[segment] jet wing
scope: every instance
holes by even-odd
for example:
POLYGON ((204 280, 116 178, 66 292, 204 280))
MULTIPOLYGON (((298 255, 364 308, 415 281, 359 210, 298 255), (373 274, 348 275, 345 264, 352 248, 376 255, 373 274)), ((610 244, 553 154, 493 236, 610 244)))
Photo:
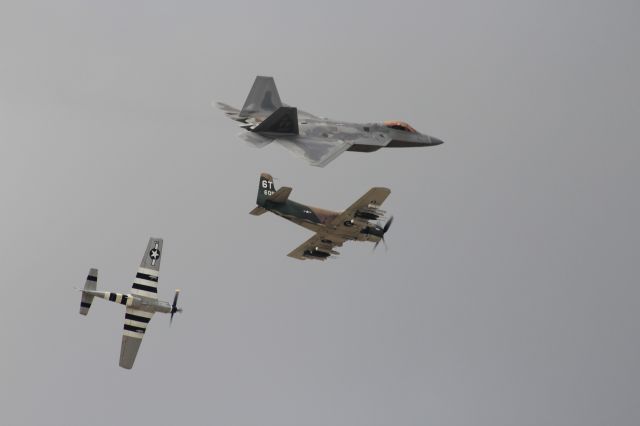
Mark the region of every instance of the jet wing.
POLYGON ((351 142, 340 140, 329 140, 314 138, 296 137, 289 139, 276 139, 275 142, 302 158, 314 166, 323 167, 332 161, 341 154, 352 146, 351 142))
POLYGON ((216 102, 215 105, 216 106, 226 114, 230 119, 244 123, 247 117, 244 117, 240 115, 240 110, 229 105, 225 104, 221 102, 216 102))
POLYGON ((320 120, 321 118, 305 111, 298 109, 298 117, 304 119, 309 119, 320 120))
POLYGON ((132 368, 138 351, 148 324, 154 313, 128 307, 126 309, 123 334, 122 339, 119 365, 124 368, 128 369, 132 368))
POLYGON ((318 232, 287 255, 290 257, 302 260, 311 259, 324 260, 331 255, 340 254, 333 249, 336 247, 340 247, 346 240, 338 235, 334 235, 326 232, 318 232))
POLYGON ((221 110, 226 114, 233 117, 234 116, 239 116, 240 112, 240 110, 227 104, 220 102, 215 102, 215 106, 221 110))

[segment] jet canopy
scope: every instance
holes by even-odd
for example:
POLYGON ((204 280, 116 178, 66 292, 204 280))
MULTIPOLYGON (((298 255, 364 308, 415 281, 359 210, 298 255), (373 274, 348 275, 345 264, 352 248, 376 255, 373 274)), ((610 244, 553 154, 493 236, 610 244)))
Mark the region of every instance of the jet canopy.
POLYGON ((412 133, 417 133, 417 131, 411 126, 407 123, 402 121, 385 121, 383 124, 387 127, 392 129, 409 132, 412 133))

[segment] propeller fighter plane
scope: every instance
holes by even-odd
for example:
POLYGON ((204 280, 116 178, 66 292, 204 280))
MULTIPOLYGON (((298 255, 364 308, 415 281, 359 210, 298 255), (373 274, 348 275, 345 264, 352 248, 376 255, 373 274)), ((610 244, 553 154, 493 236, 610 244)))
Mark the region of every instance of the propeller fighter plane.
POLYGON ((330 256, 340 254, 333 248, 340 247, 346 241, 370 241, 375 243, 374 249, 384 238, 392 223, 393 217, 388 220, 384 226, 373 222, 385 217, 385 212, 379 208, 391 192, 388 188, 376 187, 372 188, 353 204, 341 213, 304 205, 288 199, 293 188, 285 187, 276 190, 272 176, 263 172, 260 176, 257 199, 257 206, 249 213, 257 216, 269 211, 316 233, 301 245, 288 254, 289 257, 304 260, 309 259, 324 260, 330 256))
POLYGON ((230 118, 241 123, 240 127, 247 130, 238 136, 259 148, 275 142, 306 160, 313 166, 323 167, 345 151, 366 152, 374 152, 384 147, 391 148, 432 146, 442 144, 440 139, 420 133, 403 121, 387 121, 380 123, 357 124, 322 118, 282 104, 273 77, 257 76, 241 111, 223 103, 216 103, 230 118))
POLYGON ((182 309, 177 307, 177 303, 180 290, 176 290, 172 304, 157 299, 157 285, 159 273, 163 240, 158 238, 150 238, 132 286, 132 290, 130 294, 96 291, 97 284, 98 270, 91 267, 82 292, 79 314, 87 316, 94 297, 125 305, 126 307, 119 365, 127 370, 132 368, 147 327, 154 313, 158 312, 170 314, 171 323, 175 312, 182 312, 182 309))

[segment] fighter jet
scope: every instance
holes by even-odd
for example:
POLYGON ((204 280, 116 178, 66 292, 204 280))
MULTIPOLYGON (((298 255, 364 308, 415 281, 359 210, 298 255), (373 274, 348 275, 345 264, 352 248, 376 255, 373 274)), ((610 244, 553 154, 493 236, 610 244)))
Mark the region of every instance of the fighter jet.
POLYGON ((391 191, 386 188, 376 187, 372 188, 353 204, 341 213, 304 205, 288 199, 293 188, 283 187, 277 190, 274 185, 272 176, 263 172, 260 176, 257 199, 257 206, 249 213, 257 216, 269 211, 316 233, 287 256, 302 260, 309 259, 324 260, 339 253, 333 249, 341 246, 347 240, 361 241, 371 241, 375 243, 374 249, 383 240, 392 223, 393 216, 382 226, 376 222, 384 217, 386 212, 379 208, 391 191))
POLYGON ((416 147, 438 145, 443 143, 440 139, 420 133, 403 121, 387 121, 380 123, 357 124, 321 118, 282 103, 272 77, 257 76, 241 111, 223 103, 217 104, 230 118, 241 123, 240 127, 246 130, 238 136, 259 148, 275 142, 306 160, 313 166, 323 167, 345 151, 372 152, 384 147, 391 148, 416 147))
POLYGON ((176 306, 180 290, 176 290, 172 305, 164 301, 159 301, 157 295, 157 287, 163 240, 158 238, 150 238, 132 286, 132 290, 130 294, 96 291, 97 284, 98 270, 94 268, 90 269, 82 292, 79 314, 87 316, 94 297, 125 305, 126 307, 119 365, 127 370, 132 368, 143 337, 146 329, 154 313, 158 312, 169 313, 171 322, 175 313, 183 311, 176 306))

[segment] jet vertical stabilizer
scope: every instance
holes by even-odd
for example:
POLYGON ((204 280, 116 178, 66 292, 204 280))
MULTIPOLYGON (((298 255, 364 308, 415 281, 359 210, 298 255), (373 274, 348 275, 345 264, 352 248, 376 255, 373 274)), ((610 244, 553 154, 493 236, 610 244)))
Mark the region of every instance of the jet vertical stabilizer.
POLYGON ((263 115, 269 115, 282 106, 282 104, 273 77, 257 76, 251 90, 239 115, 244 117, 260 113, 263 115))

